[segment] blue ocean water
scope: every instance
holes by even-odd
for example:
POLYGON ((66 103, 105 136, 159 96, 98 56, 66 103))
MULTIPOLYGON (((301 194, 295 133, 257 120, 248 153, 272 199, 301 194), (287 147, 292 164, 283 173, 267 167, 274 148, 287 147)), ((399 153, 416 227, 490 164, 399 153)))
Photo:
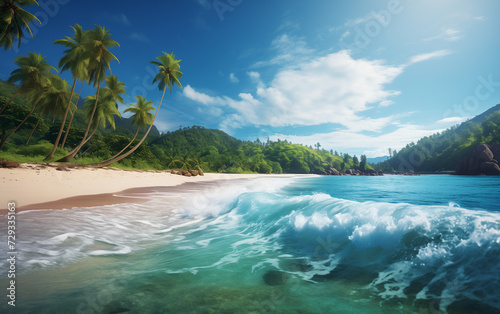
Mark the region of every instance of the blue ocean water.
MULTIPOLYGON (((500 177, 432 176, 338 177, 262 178, 253 180, 220 182, 200 190, 195 184, 173 192, 158 191, 135 196, 146 198, 148 202, 66 210, 22 212, 17 215, 20 237, 17 311, 32 313, 399 313, 500 313, 500 177)), ((0 306, 1 311, 9 310, 4 300, 0 306)), ((2 259, 0 266, 2 270, 8 267, 2 259)), ((6 233, 3 222, 0 232, 6 233)))

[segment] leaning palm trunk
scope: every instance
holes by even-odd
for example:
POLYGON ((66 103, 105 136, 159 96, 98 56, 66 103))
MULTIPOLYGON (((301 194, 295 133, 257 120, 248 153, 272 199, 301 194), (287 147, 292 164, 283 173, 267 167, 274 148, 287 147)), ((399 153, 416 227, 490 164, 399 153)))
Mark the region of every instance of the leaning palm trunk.
POLYGON ((74 112, 73 112, 69 122, 68 125, 66 132, 61 145, 61 149, 63 149, 67 139, 67 137, 69 133, 70 129, 74 116, 74 112))
POLYGON ((0 149, 4 146, 5 142, 19 129, 27 120, 29 118, 36 108, 38 104, 37 102, 33 107, 32 109, 20 124, 4 139, 3 140, 0 144, 0 149))
MULTIPOLYGON (((61 149, 63 149, 65 145, 67 137, 69 133, 70 129, 75 113, 76 112, 72 112, 72 114, 69 122, 68 125, 64 138, 61 145, 61 149)), ((85 82, 82 81, 81 87, 76 100, 75 104, 77 105, 80 98, 81 92, 83 87, 83 83, 85 82)))
POLYGON ((78 152, 85 143, 86 142, 86 138, 90 130, 90 129, 92 122, 97 106, 98 98, 100 87, 100 83, 99 81, 96 94, 96 98, 93 110, 89 119, 89 122, 86 129, 85 133, 81 142, 75 149, 66 156, 56 161, 59 162, 69 162, 78 152))
POLYGON ((48 156, 43 160, 46 161, 50 160, 53 156, 56 150, 63 132, 66 120, 71 104, 72 99, 74 92, 77 80, 75 77, 74 81, 69 99, 67 106, 66 105, 64 116, 63 116, 60 128, 52 149, 48 156))
POLYGON ((133 142, 137 136, 139 131, 139 128, 138 128, 134 136, 130 142, 119 152, 110 158, 111 159, 112 159, 118 156, 126 150, 133 142))
POLYGON ((166 88, 166 86, 165 86, 160 103, 158 107, 152 122, 151 123, 147 131, 143 137, 140 141, 140 142, 127 152, 123 154, 109 159, 100 163, 88 165, 91 167, 102 168, 114 163, 124 158, 125 158, 131 154, 140 147, 140 145, 144 142, 148 135, 153 125, 157 115, 158 114, 165 94, 166 88))
POLYGON ((41 118, 39 118, 36 124, 30 134, 25 145, 28 145, 30 141, 33 134, 40 122, 41 118))
MULTIPOLYGON (((85 145, 92 137, 95 133, 98 127, 98 122, 97 124, 94 128, 90 134, 85 140, 81 146, 85 145)), ((76 147, 68 153, 68 155, 73 154, 78 148, 79 150, 78 146, 76 147)))
POLYGON ((0 113, 1 115, 4 111, 10 104, 13 100, 19 93, 19 88, 14 95, 13 95, 11 99, 9 99, 9 100, 0 111, 0 113))

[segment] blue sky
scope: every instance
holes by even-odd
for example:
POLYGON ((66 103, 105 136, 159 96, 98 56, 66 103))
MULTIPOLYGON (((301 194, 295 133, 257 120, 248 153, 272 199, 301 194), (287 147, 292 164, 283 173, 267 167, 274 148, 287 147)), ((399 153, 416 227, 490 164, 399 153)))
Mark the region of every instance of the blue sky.
MULTIPOLYGON (((20 49, 0 52, 0 78, 6 80, 14 68, 13 61, 17 56, 36 51, 47 57, 51 65, 56 65, 64 49, 51 43, 73 33, 69 26, 78 23, 87 29, 99 24, 111 30, 112 37, 122 46, 111 50, 121 61, 112 63, 112 70, 127 86, 127 104, 134 102, 134 96, 140 94, 158 104, 162 94, 151 84, 155 68, 148 63, 163 52, 174 52, 181 61, 183 89, 175 87, 167 97, 155 124, 162 131, 175 130, 181 126, 200 125, 210 128, 219 128, 242 140, 287 139, 295 143, 310 145, 320 141, 322 147, 352 154, 366 154, 370 157, 386 155, 389 147, 398 150, 410 142, 447 128, 485 111, 500 102, 500 42, 498 38, 500 1, 431 0, 343 1, 324 0, 306 1, 277 0, 273 1, 246 0, 113 1, 39 0, 40 6, 28 9, 40 18, 42 25, 35 24, 35 37, 25 39, 20 49)), ((85 96, 94 93, 90 87, 84 87, 85 96)), ((65 72, 62 76, 71 82, 71 77, 65 72)))

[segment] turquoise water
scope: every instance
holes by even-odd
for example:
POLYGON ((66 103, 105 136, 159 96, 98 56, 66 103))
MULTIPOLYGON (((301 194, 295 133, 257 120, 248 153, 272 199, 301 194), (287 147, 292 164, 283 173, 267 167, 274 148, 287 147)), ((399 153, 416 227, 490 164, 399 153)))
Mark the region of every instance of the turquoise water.
MULTIPOLYGON (((23 313, 397 313, 500 313, 500 178, 443 176, 386 176, 382 177, 324 177, 276 178, 223 182, 202 190, 189 186, 181 192, 155 192, 139 195, 148 201, 141 204, 125 204, 58 211, 23 212, 18 214, 19 244, 16 312, 23 313)), ((4 297, 0 310, 9 310, 4 297)), ((6 261, 0 260, 1 269, 7 269, 6 261)), ((1 234, 6 233, 2 217, 1 234)), ((2 277, 1 286, 8 286, 2 277)))

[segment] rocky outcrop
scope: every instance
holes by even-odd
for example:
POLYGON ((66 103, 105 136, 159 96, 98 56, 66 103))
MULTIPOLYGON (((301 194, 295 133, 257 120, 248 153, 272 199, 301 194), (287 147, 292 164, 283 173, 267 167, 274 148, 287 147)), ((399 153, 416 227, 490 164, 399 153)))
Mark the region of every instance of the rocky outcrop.
POLYGON ((204 174, 202 170, 198 166, 198 170, 182 170, 176 169, 170 170, 171 174, 187 176, 187 177, 198 176, 203 176, 204 174))
POLYGON ((15 161, 5 160, 0 160, 0 168, 16 168, 20 166, 20 164, 19 163, 15 161))
POLYGON ((348 169, 343 173, 332 167, 326 169, 323 174, 326 175, 342 175, 363 176, 381 176, 384 174, 380 171, 381 172, 374 171, 376 170, 369 169, 362 171, 355 169, 348 169))
POLYGON ((324 175, 340 175, 340 172, 336 169, 332 167, 330 168, 325 170, 324 175))
POLYGON ((475 149, 470 155, 465 157, 461 160, 457 166, 456 170, 456 174, 463 175, 500 175, 500 168, 498 164, 500 157, 500 145, 495 145, 491 146, 486 144, 479 144, 475 149))
POLYGON ((65 165, 61 164, 57 166, 56 169, 58 171, 69 171, 69 170, 65 165))

